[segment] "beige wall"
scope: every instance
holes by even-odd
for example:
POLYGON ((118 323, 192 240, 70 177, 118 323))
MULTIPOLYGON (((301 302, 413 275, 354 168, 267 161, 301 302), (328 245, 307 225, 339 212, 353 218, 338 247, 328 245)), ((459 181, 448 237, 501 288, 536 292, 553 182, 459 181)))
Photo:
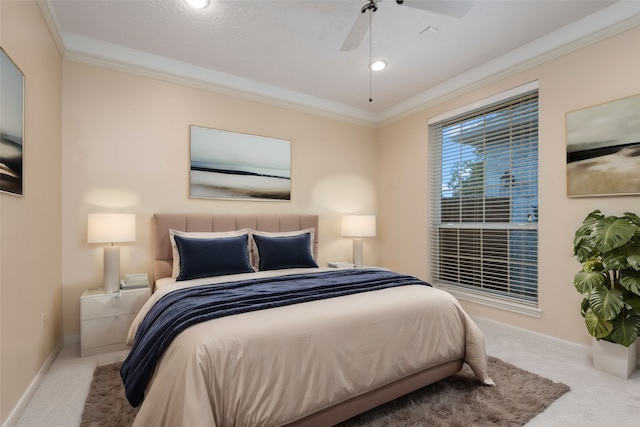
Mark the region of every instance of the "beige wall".
POLYGON ((573 235, 587 213, 597 208, 608 214, 619 214, 625 211, 640 212, 640 196, 615 197, 566 198, 565 114, 570 111, 640 93, 640 56, 637 51, 640 41, 640 28, 636 28, 501 81, 379 129, 380 186, 378 195, 381 229, 379 258, 384 265, 426 278, 430 278, 428 232, 425 222, 429 206, 427 186, 428 179, 427 122, 429 118, 534 80, 539 80, 539 285, 539 305, 543 312, 542 319, 537 319, 470 303, 463 304, 470 314, 485 317, 581 344, 588 344, 590 340, 579 311, 580 296, 573 287, 573 275, 580 267, 573 255, 573 235))
POLYGON ((26 76, 25 94, 24 167, 24 197, 0 194, 0 296, 0 422, 5 421, 48 357, 62 340, 61 227, 61 99, 62 61, 37 4, 30 1, 0 1, 0 44, 26 76), (44 330, 41 323, 43 313, 45 317, 44 330))
MULTIPOLYGON (((221 95, 213 92, 65 60, 63 92, 63 237, 64 335, 69 338, 79 334, 79 297, 86 288, 100 286, 102 274, 102 247, 86 244, 86 220, 88 212, 131 212, 137 214, 137 242, 121 245, 121 274, 140 272, 152 273, 150 230, 151 214, 159 212, 276 213, 309 213, 321 215, 319 240, 320 262, 351 259, 351 241, 340 237, 339 218, 342 212, 375 213, 378 164, 374 129, 333 120, 278 107, 221 95), (194 199, 188 198, 189 168, 189 124, 291 140, 292 157, 292 202, 238 201, 194 199)), ((375 262, 373 246, 368 241, 364 254, 370 262, 375 262)))

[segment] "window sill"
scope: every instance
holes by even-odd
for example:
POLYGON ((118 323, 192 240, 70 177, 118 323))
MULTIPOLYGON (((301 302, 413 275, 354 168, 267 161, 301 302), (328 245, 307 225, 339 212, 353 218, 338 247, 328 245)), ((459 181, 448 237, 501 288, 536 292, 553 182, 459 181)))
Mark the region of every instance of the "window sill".
POLYGON ((488 295, 484 293, 461 289, 457 287, 443 284, 434 284, 434 287, 444 290, 451 294, 459 300, 470 302, 520 314, 536 318, 542 318, 542 310, 532 305, 518 302, 513 300, 488 295))

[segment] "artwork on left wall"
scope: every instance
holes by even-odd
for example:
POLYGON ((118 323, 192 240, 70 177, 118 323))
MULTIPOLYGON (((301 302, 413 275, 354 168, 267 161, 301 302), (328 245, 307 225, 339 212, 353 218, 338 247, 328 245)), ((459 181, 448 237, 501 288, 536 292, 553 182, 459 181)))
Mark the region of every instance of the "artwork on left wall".
POLYGON ((270 200, 291 201, 291 154, 290 141, 286 140, 191 125, 190 130, 191 151, 190 156, 190 196, 194 198, 208 198, 238 200, 270 200))
POLYGON ((568 197, 620 195, 640 194, 640 94, 568 113, 566 119, 567 141, 567 193, 568 197))
POLYGON ((24 75, 4 50, 0 47, 0 191, 16 195, 23 195, 23 146, 24 124, 24 75))

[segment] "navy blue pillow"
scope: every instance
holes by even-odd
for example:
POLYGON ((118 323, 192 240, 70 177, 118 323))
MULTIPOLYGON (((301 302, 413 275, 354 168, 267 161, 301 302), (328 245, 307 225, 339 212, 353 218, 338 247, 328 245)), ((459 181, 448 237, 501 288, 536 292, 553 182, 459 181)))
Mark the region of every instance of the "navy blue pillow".
POLYGON ((189 238, 175 235, 175 239, 177 248, 180 255, 180 272, 176 279, 178 281, 221 275, 253 272, 249 259, 247 246, 248 240, 248 234, 235 237, 209 239, 205 238, 189 238))
POLYGON ((310 233, 305 233, 301 235, 277 237, 272 237, 257 235, 252 236, 256 244, 259 254, 259 271, 292 268, 319 268, 310 250, 310 241, 311 237, 310 233))

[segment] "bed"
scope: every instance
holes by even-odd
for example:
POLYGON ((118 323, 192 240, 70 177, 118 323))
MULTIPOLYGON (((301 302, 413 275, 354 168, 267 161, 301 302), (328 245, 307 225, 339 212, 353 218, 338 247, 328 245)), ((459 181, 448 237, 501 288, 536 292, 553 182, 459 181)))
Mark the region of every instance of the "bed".
POLYGON ((415 278, 382 269, 336 269, 317 266, 318 236, 318 215, 255 215, 155 214, 153 220, 155 292, 133 322, 126 342, 133 347, 121 371, 130 403, 140 408, 133 426, 330 426, 458 372, 466 361, 480 382, 493 385, 486 371, 486 357, 482 333, 452 296, 415 278), (197 258, 206 251, 206 260, 197 258))

